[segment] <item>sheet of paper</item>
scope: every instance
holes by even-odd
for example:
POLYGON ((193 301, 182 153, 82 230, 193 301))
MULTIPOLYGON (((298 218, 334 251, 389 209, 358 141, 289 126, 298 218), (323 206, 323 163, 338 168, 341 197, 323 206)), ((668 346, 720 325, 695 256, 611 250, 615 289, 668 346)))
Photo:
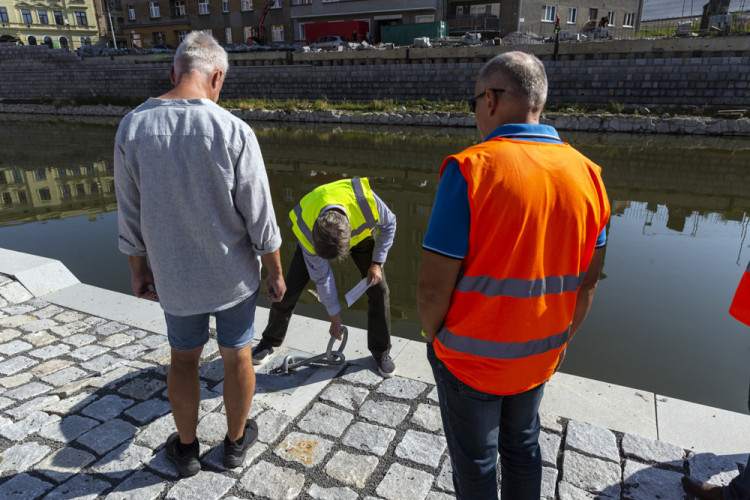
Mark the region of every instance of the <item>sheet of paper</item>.
POLYGON ((368 287, 367 282, 367 278, 364 278, 351 289, 345 296, 347 303, 348 308, 358 299, 364 294, 368 287))

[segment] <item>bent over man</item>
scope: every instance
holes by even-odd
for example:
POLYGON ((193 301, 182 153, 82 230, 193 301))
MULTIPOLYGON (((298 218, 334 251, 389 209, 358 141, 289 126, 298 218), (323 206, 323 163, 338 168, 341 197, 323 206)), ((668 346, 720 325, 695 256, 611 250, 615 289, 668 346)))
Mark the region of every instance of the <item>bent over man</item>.
POLYGON ((590 307, 601 268, 606 225, 611 211, 600 174, 601 169, 559 138, 554 128, 538 124, 547 93, 547 82, 543 64, 533 56, 516 51, 493 57, 480 71, 471 103, 482 142, 444 160, 433 210, 424 242, 417 296, 424 337, 433 342, 426 347, 437 385, 441 412, 453 468, 453 479, 457 497, 470 500, 497 498, 496 469, 498 450, 501 458, 503 500, 540 499, 542 468, 538 439, 540 428, 538 413, 545 383, 561 364, 567 344, 581 324, 590 307))
POLYGON ((159 299, 164 310, 172 356, 167 381, 170 404, 178 432, 167 438, 166 456, 175 463, 181 475, 188 476, 200 472, 199 446, 196 434, 200 396, 198 367, 202 349, 209 337, 209 314, 215 314, 219 349, 224 362, 224 399, 228 429, 224 442, 224 466, 231 468, 241 465, 248 449, 257 438, 257 425, 247 417, 256 385, 250 347, 254 331, 254 316, 260 281, 261 261, 268 271, 266 283, 271 301, 281 300, 285 290, 279 255, 281 240, 271 201, 267 176, 258 143, 250 127, 216 105, 228 67, 227 54, 209 34, 192 31, 178 48, 170 75, 175 88, 158 98, 152 98, 124 117, 117 132, 114 156, 119 228, 119 249, 129 257, 135 296, 159 299))
POLYGON ((287 291, 282 302, 272 304, 267 327, 253 353, 253 362, 257 365, 264 364, 277 347, 282 344, 295 306, 307 283, 311 279, 315 282, 319 296, 331 319, 329 334, 339 336, 342 323, 334 276, 328 260, 340 260, 350 253, 362 276, 368 280, 368 347, 383 378, 392 377, 396 368, 389 355, 391 330, 389 292, 383 266, 395 235, 396 217, 372 190, 368 178, 355 178, 337 181, 320 186, 305 196, 289 215, 293 224, 293 230, 299 242, 286 276, 287 291), (374 235, 376 229, 379 233, 376 241, 374 235))

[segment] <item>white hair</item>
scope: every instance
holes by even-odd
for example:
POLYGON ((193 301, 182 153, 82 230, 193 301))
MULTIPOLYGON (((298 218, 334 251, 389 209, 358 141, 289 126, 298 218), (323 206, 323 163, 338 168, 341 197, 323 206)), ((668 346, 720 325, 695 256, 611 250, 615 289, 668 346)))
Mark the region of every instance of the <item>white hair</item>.
POLYGON ((188 73, 196 71, 209 78, 215 69, 219 69, 225 76, 228 69, 228 57, 226 51, 221 47, 213 36, 209 33, 201 31, 193 31, 187 35, 179 46, 176 52, 174 62, 175 67, 181 72, 188 73))
POLYGON ((492 86, 499 85, 502 79, 514 87, 514 90, 523 96, 532 110, 541 110, 546 102, 548 87, 546 74, 543 64, 536 56, 518 51, 501 54, 488 61, 480 71, 478 81, 492 86))

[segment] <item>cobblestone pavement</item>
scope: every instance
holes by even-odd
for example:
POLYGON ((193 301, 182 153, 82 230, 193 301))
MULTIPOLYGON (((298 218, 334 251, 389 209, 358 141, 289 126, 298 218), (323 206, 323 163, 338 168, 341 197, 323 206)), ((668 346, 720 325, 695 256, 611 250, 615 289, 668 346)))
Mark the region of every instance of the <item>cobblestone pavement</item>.
MULTIPOLYGON (((213 339, 204 350, 201 371, 202 400, 198 433, 202 451, 202 471, 196 476, 178 481, 175 467, 164 457, 163 444, 174 428, 166 392, 166 374, 169 352, 166 337, 53 305, 32 297, 20 284, 0 274, 0 453, 0 499, 71 498, 143 499, 298 498, 333 499, 379 498, 391 500, 445 499, 453 497, 450 465, 434 385, 401 377, 385 380, 371 370, 352 363, 345 363, 297 415, 291 416, 256 402, 250 412, 260 427, 260 437, 241 468, 226 471, 221 464, 225 421, 221 392, 223 367, 213 339)), ((543 499, 683 499, 679 476, 688 472, 701 479, 727 483, 748 457, 689 452, 673 445, 630 434, 625 435, 582 422, 542 414, 543 499)), ((269 363, 258 376, 277 381, 293 376, 270 375, 274 363, 269 363)), ((295 382, 291 377, 279 386, 295 382)))

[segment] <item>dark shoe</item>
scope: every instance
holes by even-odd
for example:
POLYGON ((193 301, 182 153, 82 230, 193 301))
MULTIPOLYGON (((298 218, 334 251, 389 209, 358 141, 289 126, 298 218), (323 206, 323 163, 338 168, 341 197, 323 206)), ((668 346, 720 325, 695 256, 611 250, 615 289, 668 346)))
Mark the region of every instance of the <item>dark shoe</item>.
POLYGON ((230 442, 228 436, 225 436, 224 443, 224 456, 223 465, 227 468, 234 468, 242 465, 245 459, 247 451, 258 439, 258 430, 256 422, 252 419, 248 419, 245 426, 243 436, 235 442, 230 442))
POLYGON ((688 476, 683 476, 681 480, 683 488, 686 492, 695 496, 695 498, 703 500, 722 500, 723 496, 723 487, 700 481, 688 476))
POLYGON ((180 475, 184 477, 192 476, 198 473, 201 469, 199 458, 199 444, 197 438, 192 444, 186 445, 182 445, 182 451, 180 445, 179 434, 176 432, 169 436, 166 442, 166 457, 175 464, 180 475))
POLYGON ((385 378, 390 378, 394 376, 395 370, 395 365, 393 361, 389 355, 385 355, 379 358, 375 357, 374 358, 377 364, 379 373, 385 378))
POLYGON ((264 339, 261 339, 257 346, 253 349, 252 354, 253 365, 259 366, 265 364, 269 360, 271 355, 274 351, 274 348, 267 344, 264 339))

